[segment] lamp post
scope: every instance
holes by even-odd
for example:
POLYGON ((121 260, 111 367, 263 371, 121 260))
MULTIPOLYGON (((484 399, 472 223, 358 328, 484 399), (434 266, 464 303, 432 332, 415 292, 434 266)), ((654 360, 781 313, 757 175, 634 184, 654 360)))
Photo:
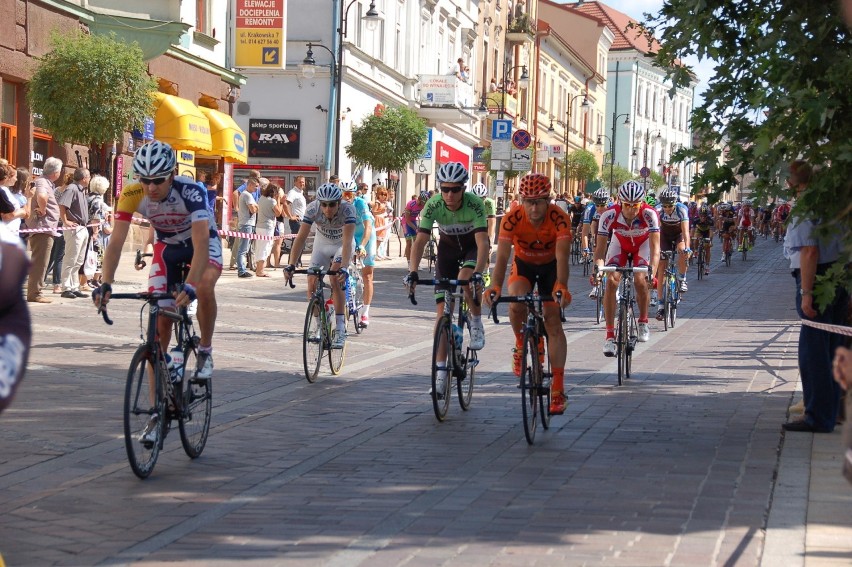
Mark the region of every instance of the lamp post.
MULTIPOLYGON (((334 116, 335 122, 334 128, 335 132, 334 145, 334 173, 339 174, 340 154, 340 132, 342 84, 343 42, 347 34, 348 24, 348 11, 357 0, 351 0, 347 5, 340 1, 340 25, 337 29, 338 38, 338 52, 336 58, 334 52, 323 44, 310 43, 306 44, 308 48, 307 54, 301 66, 302 75, 306 78, 312 78, 316 71, 316 63, 313 57, 312 47, 320 47, 328 51, 332 59, 332 70, 331 75, 332 81, 335 86, 334 116)), ((371 0, 369 8, 363 18, 367 31, 374 31, 383 18, 376 8, 375 1, 371 0)))
POLYGON ((616 137, 617 137, 616 126, 617 120, 622 117, 626 117, 623 125, 629 129, 630 123, 629 113, 617 114, 613 111, 612 124, 612 136, 610 140, 611 144, 610 148, 611 148, 610 154, 611 158, 610 168, 611 172, 610 177, 610 185, 611 191, 615 191, 614 184, 614 168, 615 160, 614 156, 616 137))

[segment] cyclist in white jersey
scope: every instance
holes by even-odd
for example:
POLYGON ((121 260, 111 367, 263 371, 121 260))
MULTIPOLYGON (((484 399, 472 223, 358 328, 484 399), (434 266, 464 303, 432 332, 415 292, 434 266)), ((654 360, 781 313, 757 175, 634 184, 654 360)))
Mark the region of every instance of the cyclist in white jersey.
MULTIPOLYGON (((317 188, 316 199, 307 205, 299 231, 294 241, 290 252, 289 263, 284 269, 285 277, 290 280, 295 269, 292 259, 300 257, 312 226, 316 227, 310 267, 326 267, 331 270, 340 270, 336 285, 332 284, 332 298, 335 310, 337 331, 332 344, 332 348, 342 348, 346 339, 345 326, 344 294, 343 287, 348 277, 347 269, 353 255, 353 248, 356 220, 355 207, 350 203, 342 200, 342 190, 337 184, 327 183, 317 188)), ((313 293, 318 279, 314 276, 308 276, 308 298, 313 293)))

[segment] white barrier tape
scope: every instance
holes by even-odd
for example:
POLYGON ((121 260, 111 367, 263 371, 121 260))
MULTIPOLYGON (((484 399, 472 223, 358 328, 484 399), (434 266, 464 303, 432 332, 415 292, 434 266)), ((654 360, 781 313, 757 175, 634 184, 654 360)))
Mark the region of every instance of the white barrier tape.
MULTIPOLYGON (((26 229, 21 229, 16 232, 21 233, 34 233, 51 232, 75 230, 81 226, 76 226, 71 227, 63 226, 59 226, 54 229, 48 228, 26 229)), ((85 227, 98 227, 106 223, 102 222, 91 224, 85 225, 85 227)))
POLYGON ((802 324, 825 331, 846 336, 852 336, 852 327, 848 327, 844 326, 827 324, 808 320, 801 320, 802 324))

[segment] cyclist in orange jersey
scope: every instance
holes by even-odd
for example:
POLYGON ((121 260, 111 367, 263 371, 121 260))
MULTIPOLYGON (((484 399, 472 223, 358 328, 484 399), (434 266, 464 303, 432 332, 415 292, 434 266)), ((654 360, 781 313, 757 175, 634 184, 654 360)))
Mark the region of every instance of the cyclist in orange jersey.
MULTIPOLYGON (((504 216, 500 227, 495 265, 492 276, 492 285, 486 290, 483 300, 489 305, 500 296, 509 257, 514 245, 514 259, 508 283, 508 295, 526 295, 536 286, 541 296, 561 294, 561 306, 552 301, 543 304, 545 326, 548 337, 548 353, 553 373, 550 414, 564 414, 566 403, 564 388, 564 370, 567 352, 566 337, 560 321, 559 308, 571 304, 571 295, 568 289, 570 247, 572 242, 571 217, 558 206, 550 203, 551 182, 544 174, 532 173, 521 179, 519 190, 522 201, 504 216)), ((513 352, 513 371, 516 376, 520 375, 522 340, 521 330, 527 315, 527 306, 522 303, 511 303, 509 309, 509 316, 516 339, 516 346, 513 352)))

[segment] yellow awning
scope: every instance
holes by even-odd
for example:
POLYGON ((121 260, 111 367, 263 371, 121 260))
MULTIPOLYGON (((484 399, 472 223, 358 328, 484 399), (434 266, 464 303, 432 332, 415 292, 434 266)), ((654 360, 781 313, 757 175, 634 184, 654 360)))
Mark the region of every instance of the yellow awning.
POLYGON ((197 108, 205 115, 209 122, 211 130, 212 146, 211 151, 199 151, 197 155, 206 155, 221 156, 226 162, 247 163, 247 139, 245 134, 235 122, 232 117, 219 111, 204 107, 197 108))
POLYGON ((161 141, 169 143, 174 149, 201 150, 211 150, 213 146, 210 131, 210 125, 207 118, 191 101, 175 96, 157 92, 153 93, 155 100, 155 138, 161 141))

